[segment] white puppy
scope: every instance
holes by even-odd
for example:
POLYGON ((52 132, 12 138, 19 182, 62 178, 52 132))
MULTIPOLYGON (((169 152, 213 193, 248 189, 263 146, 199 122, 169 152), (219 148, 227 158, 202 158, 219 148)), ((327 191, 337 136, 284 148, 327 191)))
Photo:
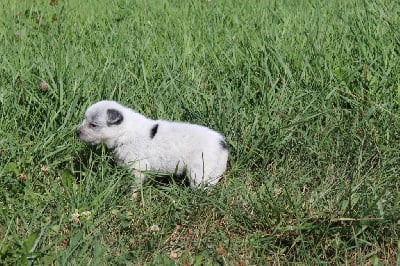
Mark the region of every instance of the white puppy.
POLYGON ((226 169, 228 156, 227 145, 222 135, 206 127, 193 124, 160 120, 151 120, 136 112, 113 101, 101 101, 94 104, 87 109, 84 120, 77 130, 77 135, 80 140, 93 144, 104 143, 108 148, 113 149, 118 160, 132 169, 136 179, 135 186, 140 186, 145 178, 145 171, 153 171, 180 175, 187 174, 192 188, 201 185, 207 186, 216 184, 226 169))

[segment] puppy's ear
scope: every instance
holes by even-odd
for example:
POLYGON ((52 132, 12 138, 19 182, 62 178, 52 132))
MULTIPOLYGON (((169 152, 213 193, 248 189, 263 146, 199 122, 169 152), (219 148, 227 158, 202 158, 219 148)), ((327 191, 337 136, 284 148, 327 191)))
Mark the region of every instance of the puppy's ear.
POLYGON ((123 120, 123 115, 118 110, 114 109, 108 109, 107 112, 107 124, 108 126, 115 125, 119 125, 123 120))

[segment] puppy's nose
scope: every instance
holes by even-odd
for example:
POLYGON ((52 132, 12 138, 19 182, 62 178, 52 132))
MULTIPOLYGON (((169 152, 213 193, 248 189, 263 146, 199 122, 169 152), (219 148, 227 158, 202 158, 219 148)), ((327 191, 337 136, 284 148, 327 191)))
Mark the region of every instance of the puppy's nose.
POLYGON ((79 139, 81 132, 80 128, 77 128, 76 133, 76 134, 79 139))

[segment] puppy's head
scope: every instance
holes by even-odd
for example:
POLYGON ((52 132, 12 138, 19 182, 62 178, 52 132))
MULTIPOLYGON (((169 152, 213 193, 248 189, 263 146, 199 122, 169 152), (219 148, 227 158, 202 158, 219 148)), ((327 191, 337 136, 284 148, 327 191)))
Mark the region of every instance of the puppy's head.
POLYGON ((117 103, 112 101, 101 101, 92 105, 86 110, 85 117, 82 123, 78 126, 77 131, 77 135, 79 139, 83 141, 91 144, 95 144, 104 143, 111 149, 118 141, 118 139, 121 134, 121 127, 123 123, 124 119, 124 107, 117 103))

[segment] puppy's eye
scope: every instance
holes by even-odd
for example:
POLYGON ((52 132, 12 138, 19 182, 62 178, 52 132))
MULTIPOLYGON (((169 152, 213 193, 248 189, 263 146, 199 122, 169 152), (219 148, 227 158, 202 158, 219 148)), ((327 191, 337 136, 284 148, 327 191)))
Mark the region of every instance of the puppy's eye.
POLYGON ((90 128, 96 128, 99 126, 97 124, 91 123, 89 125, 90 128))

